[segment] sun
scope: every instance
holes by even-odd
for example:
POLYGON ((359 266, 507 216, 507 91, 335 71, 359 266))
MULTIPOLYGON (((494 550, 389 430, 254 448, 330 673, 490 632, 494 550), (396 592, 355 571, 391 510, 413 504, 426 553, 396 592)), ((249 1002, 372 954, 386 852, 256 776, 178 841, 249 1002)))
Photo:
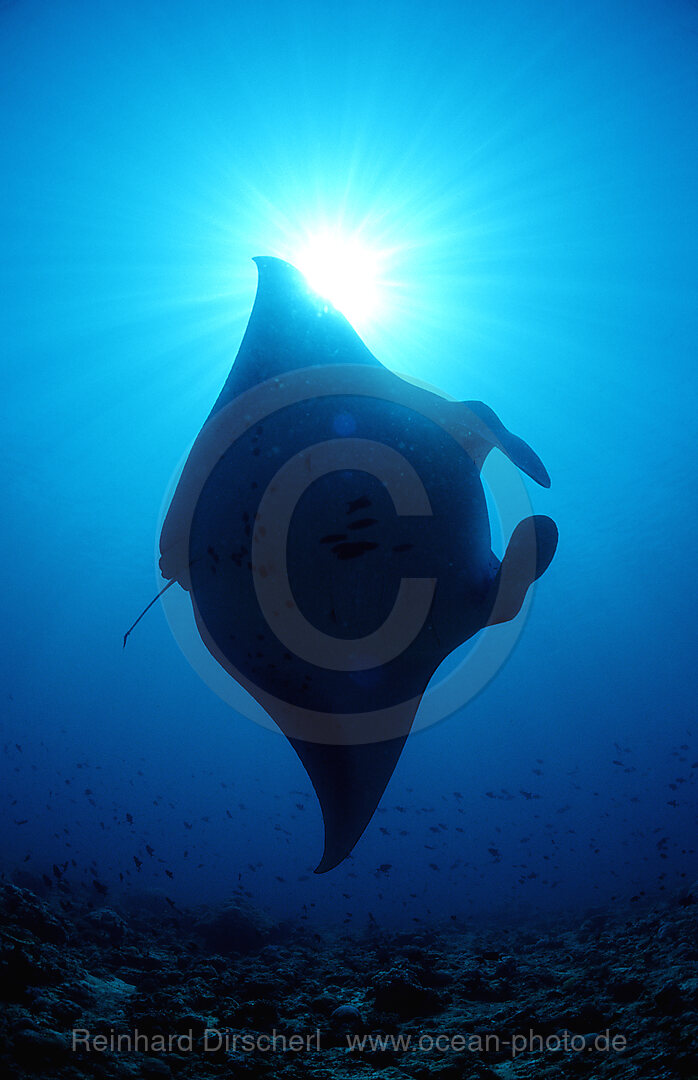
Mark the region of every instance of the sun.
POLYGON ((292 261, 305 277, 310 287, 321 296, 329 300, 356 327, 364 326, 375 315, 380 303, 382 261, 380 255, 363 244, 357 236, 351 237, 328 230, 309 237, 292 261))

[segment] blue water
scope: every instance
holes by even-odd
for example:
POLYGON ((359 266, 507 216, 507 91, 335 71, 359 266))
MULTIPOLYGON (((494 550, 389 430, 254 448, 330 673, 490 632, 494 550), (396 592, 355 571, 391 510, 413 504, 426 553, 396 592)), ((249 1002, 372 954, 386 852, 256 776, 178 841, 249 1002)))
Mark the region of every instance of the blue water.
POLYGON ((698 10, 692 3, 312 3, 48 3, 20 0, 0 6, 0 186, 3 485, 3 689, 0 870, 41 874, 72 859, 64 878, 78 889, 96 874, 112 890, 161 889, 178 902, 221 899, 239 885, 277 914, 362 925, 369 910, 386 925, 495 911, 505 917, 672 892, 697 878, 698 735, 695 719, 695 434, 698 10), (378 307, 356 327, 384 363, 459 398, 484 400, 537 450, 553 478, 550 492, 528 485, 533 508, 556 519, 561 542, 510 659, 486 688, 456 714, 411 736, 378 812, 351 859, 323 878, 311 875, 322 849, 321 816, 304 771, 283 737, 233 711, 189 667, 157 606, 121 648, 122 634, 157 590, 155 551, 165 495, 229 371, 255 296, 255 254, 293 258, 305 235, 322 226, 359 235, 387 259, 378 307))

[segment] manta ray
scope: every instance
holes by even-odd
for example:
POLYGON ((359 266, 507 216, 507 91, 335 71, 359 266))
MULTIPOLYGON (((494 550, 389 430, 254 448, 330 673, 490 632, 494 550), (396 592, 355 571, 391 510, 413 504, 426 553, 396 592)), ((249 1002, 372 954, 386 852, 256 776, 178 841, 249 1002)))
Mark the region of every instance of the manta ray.
POLYGON ((537 454, 480 401, 456 402, 399 377, 376 359, 344 316, 309 286, 299 271, 281 259, 259 256, 257 294, 244 336, 228 377, 186 460, 162 529, 160 569, 165 579, 189 592, 198 633, 217 662, 261 704, 297 752, 318 797, 325 828, 324 852, 315 873, 330 871, 351 853, 370 821, 398 761, 429 679, 447 656, 484 627, 515 618, 530 585, 546 570, 555 552, 558 531, 551 518, 535 515, 516 526, 501 564, 491 549, 490 524, 480 472, 488 453, 497 447, 521 470, 546 489, 551 481, 537 454))

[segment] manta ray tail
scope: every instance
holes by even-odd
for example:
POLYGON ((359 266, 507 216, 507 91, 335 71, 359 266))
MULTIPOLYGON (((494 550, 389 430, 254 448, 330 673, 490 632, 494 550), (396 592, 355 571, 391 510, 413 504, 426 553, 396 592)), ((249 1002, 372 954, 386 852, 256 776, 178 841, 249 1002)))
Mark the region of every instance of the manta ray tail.
POLYGON ((165 585, 149 603, 143 610, 135 621, 123 636, 123 648, 125 648, 127 640, 129 636, 136 626, 150 609, 165 592, 176 582, 176 578, 171 578, 165 585))

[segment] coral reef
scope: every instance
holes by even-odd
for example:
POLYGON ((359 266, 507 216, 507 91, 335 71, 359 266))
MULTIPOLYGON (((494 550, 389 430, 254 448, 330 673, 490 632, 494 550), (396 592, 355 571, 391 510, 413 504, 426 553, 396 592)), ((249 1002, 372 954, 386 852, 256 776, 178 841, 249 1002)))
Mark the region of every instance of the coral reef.
POLYGON ((11 1080, 32 1076, 59 1079, 141 1077, 231 1077, 308 1078, 377 1077, 387 1080, 483 1080, 498 1077, 544 1080, 563 1076, 666 1079, 698 1078, 698 889, 642 911, 593 912, 580 924, 444 927, 412 934, 382 931, 372 923, 361 937, 277 925, 237 897, 217 911, 183 911, 155 899, 139 908, 114 902, 94 908, 69 896, 40 897, 25 887, 0 886, 0 1071, 11 1080))

